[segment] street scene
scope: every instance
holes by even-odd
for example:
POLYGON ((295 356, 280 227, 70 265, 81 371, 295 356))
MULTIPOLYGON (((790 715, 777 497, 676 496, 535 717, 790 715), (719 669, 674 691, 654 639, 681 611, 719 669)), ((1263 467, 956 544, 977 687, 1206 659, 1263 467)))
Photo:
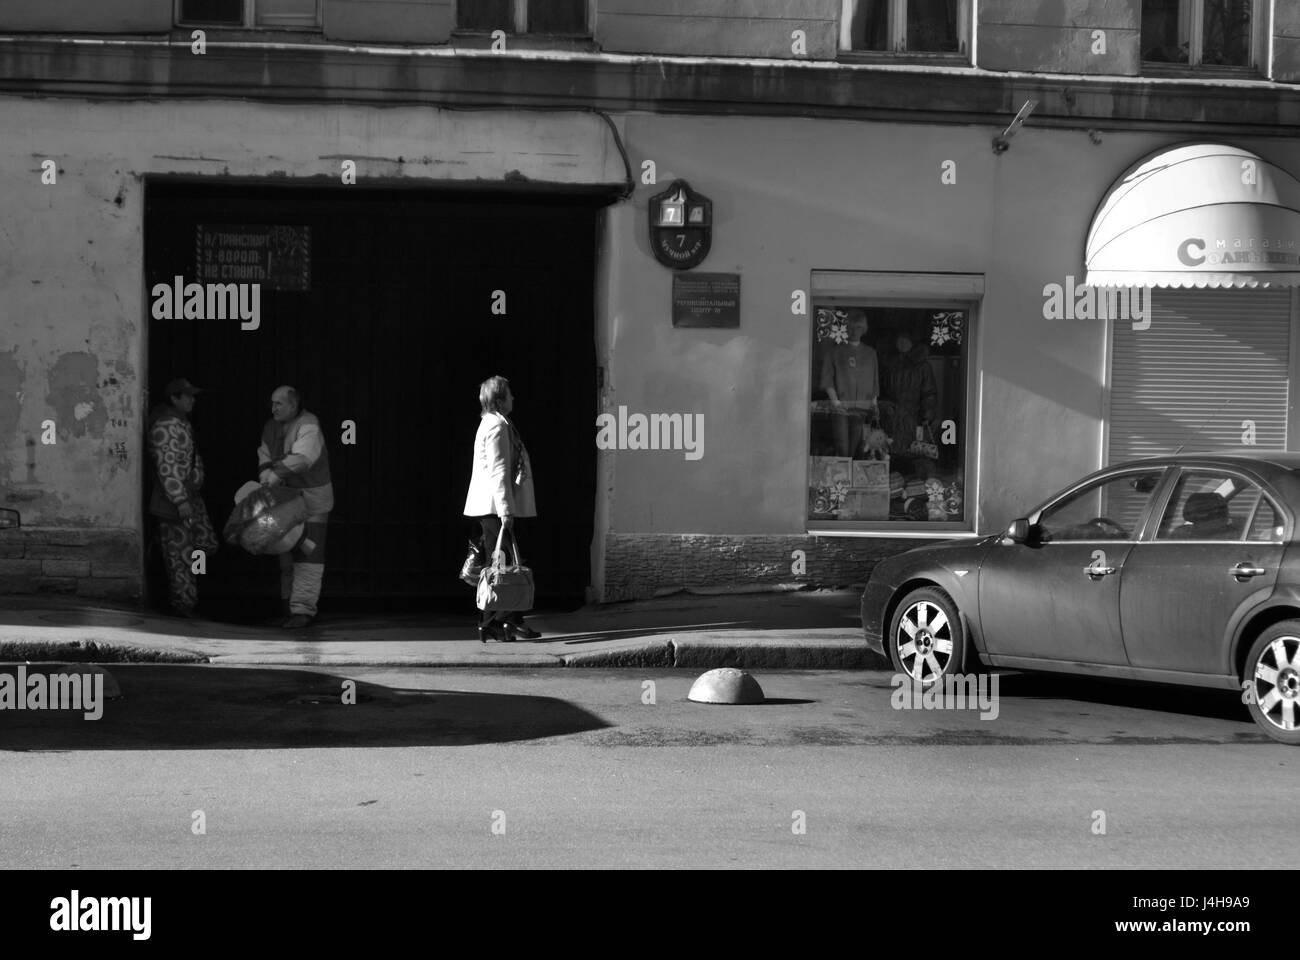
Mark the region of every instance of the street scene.
MULTIPOLYGON (((1300 717, 1300 5, 1284 0, 186 0, 70 0, 0 5, 0 863, 6 871, 102 872, 412 870, 1216 871, 1212 902, 1171 904, 1108 874, 1120 899, 1091 915, 1111 933, 1259 934, 1236 874, 1292 866, 1300 717)), ((118 916, 111 891, 67 889, 40 906, 42 933, 148 937, 141 899, 118 916)))
POLYGON ((1256 828, 1291 799, 1300 777, 1288 748, 1265 742, 1222 695, 1164 695, 1153 702, 1093 681, 1003 678, 998 719, 981 721, 978 711, 894 711, 888 675, 871 671, 796 671, 759 674, 769 703, 728 707, 688 702, 693 671, 385 668, 242 668, 133 665, 112 671, 124 695, 100 723, 14 720, 1 799, 10 815, 2 838, 8 865, 59 869, 522 869, 864 869, 1025 868, 1290 869, 1290 854, 1256 828), (343 679, 357 683, 357 707, 339 705, 343 679), (642 703, 646 683, 654 683, 655 704, 642 703), (1267 765, 1270 777, 1250 782, 1267 765))

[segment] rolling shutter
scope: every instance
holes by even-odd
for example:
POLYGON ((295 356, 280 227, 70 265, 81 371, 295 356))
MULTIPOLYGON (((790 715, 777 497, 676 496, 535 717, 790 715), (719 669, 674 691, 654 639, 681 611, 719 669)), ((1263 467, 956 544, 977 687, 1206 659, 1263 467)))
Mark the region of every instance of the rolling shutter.
POLYGON ((1108 463, 1171 453, 1183 446, 1189 450, 1241 446, 1244 420, 1255 422, 1255 445, 1262 449, 1286 449, 1290 359, 1291 295, 1289 290, 1155 290, 1152 295, 1151 324, 1147 330, 1133 330, 1131 321, 1113 321, 1108 463))

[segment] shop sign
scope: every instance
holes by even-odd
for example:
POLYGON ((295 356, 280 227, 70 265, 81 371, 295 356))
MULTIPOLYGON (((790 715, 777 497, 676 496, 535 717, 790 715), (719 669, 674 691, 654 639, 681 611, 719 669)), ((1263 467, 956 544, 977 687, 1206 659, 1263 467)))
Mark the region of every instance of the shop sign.
POLYGON ((652 197, 649 203, 649 219, 652 249, 657 260, 665 266, 675 269, 687 269, 700 265, 710 250, 712 227, 712 205, 710 200, 692 190, 685 180, 677 180, 665 191, 652 197))
POLYGON ((739 301, 740 297, 740 275, 728 273, 691 273, 674 275, 672 291, 672 321, 674 327, 738 327, 740 323, 739 301))
POLYGON ((1297 240, 1290 240, 1259 238, 1217 238, 1209 240, 1197 237, 1184 239, 1177 247, 1177 256, 1181 263, 1189 267, 1197 267, 1205 264, 1216 265, 1232 263, 1277 264, 1293 267, 1300 264, 1300 255, 1297 251, 1297 240))
POLYGON ((260 284, 264 289, 303 291, 310 290, 310 226, 243 224, 221 225, 200 224, 196 226, 196 243, 195 264, 199 282, 247 282, 260 284))

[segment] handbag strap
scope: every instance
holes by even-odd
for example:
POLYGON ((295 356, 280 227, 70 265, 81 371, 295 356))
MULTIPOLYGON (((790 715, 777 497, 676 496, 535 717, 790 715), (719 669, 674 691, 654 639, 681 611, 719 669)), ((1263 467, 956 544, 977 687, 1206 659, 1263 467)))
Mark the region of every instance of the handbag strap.
MULTIPOLYGON (((496 546, 493 552, 493 566, 497 565, 496 561, 496 557, 503 553, 502 548, 503 540, 506 530, 504 523, 500 527, 496 546)), ((514 566, 521 566, 518 549, 517 539, 512 530, 511 535, 511 545, 514 555, 514 566)))

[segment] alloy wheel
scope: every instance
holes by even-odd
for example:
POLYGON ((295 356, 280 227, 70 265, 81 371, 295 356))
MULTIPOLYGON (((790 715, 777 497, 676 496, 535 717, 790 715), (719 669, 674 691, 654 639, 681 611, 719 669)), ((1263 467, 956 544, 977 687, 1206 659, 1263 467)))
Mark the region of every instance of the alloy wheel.
POLYGON ((942 678, 952 658, 954 643, 951 624, 945 611, 931 600, 919 600, 907 606, 899 620, 894 641, 899 661, 905 671, 915 682, 930 683, 942 678))
POLYGON ((1251 683, 1260 718, 1280 731, 1293 732, 1300 721, 1300 637, 1285 635, 1271 639, 1255 658, 1251 683))

